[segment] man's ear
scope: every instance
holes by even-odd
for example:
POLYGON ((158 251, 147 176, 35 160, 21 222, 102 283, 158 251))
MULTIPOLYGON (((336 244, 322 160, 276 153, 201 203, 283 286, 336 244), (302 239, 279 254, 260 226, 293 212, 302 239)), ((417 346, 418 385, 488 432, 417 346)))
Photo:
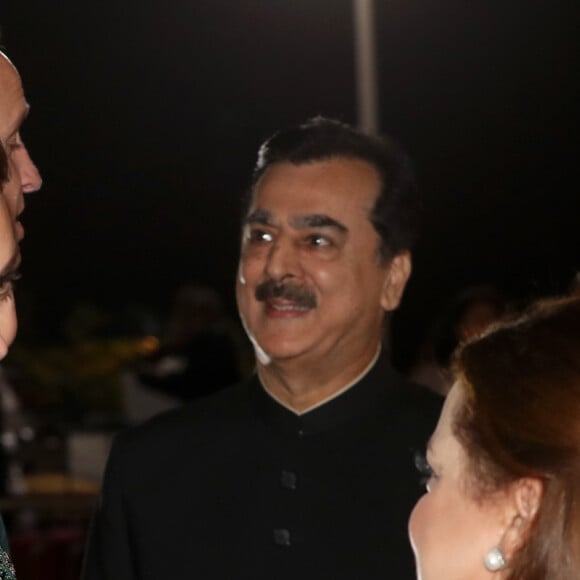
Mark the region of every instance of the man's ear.
POLYGON ((411 273, 412 267, 410 252, 406 251, 396 255, 385 268, 385 279, 382 291, 381 300, 381 306, 386 311, 391 311, 397 308, 400 302, 407 282, 411 273))
POLYGON ((512 515, 502 541, 502 548, 509 562, 515 553, 519 550, 526 540, 540 508, 543 494, 543 485, 540 479, 530 477, 526 477, 518 480, 513 484, 508 492, 512 509, 512 515))

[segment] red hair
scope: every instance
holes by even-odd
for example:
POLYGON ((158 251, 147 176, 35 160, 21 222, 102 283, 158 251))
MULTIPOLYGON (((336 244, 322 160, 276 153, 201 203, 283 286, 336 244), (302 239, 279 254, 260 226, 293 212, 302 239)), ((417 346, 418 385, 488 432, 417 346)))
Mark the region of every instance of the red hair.
POLYGON ((511 483, 523 477, 535 477, 544 483, 541 503, 524 544, 509 563, 509 580, 568 580, 578 576, 580 569, 580 299, 557 299, 539 302, 525 315, 514 321, 499 324, 479 339, 465 345, 457 354, 455 364, 456 377, 464 389, 464 402, 454 418, 454 431, 469 456, 468 470, 471 487, 479 497, 504 489, 511 483))

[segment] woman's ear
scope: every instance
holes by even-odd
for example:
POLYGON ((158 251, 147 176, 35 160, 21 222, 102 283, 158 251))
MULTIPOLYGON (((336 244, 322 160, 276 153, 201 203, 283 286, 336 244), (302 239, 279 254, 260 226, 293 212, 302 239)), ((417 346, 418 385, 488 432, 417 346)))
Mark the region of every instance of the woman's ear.
POLYGON ((394 257, 385 267, 385 278, 382 292, 381 305, 385 311, 391 311, 397 308, 400 302, 407 282, 410 276, 412 268, 411 261, 411 256, 409 252, 402 252, 394 257))
POLYGON ((540 479, 529 477, 518 479, 511 487, 508 492, 510 501, 511 511, 507 525, 506 531, 502 540, 502 549, 509 563, 513 556, 518 551, 525 542, 529 534, 538 512, 541 504, 543 493, 543 485, 540 479))
POLYGON ((536 478, 527 477, 519 479, 514 485, 515 489, 513 492, 515 496, 515 503, 519 513, 523 518, 534 519, 539 509, 541 503, 543 492, 543 485, 540 479, 536 478))

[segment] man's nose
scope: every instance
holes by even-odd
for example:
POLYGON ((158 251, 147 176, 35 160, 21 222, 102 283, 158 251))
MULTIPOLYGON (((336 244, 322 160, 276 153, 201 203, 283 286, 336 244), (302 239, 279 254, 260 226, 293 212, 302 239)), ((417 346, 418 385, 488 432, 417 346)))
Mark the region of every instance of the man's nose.
POLYGON ((25 147, 23 146, 13 154, 15 156, 15 160, 20 176, 22 190, 26 193, 31 193, 39 190, 42 186, 42 178, 37 168, 25 147))
POLYGON ((300 269, 299 259, 296 249, 290 241, 278 237, 269 249, 266 265, 266 274, 273 280, 280 280, 286 277, 294 277, 299 275, 300 269))

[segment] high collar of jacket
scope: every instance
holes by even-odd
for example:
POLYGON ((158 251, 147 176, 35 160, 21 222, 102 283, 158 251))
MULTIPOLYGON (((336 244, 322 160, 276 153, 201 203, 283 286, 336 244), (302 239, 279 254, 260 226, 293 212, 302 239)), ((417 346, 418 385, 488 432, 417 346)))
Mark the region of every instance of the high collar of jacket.
POLYGON ((303 437, 331 429, 345 423, 374 413, 376 409, 383 408, 386 400, 400 390, 400 384, 401 380, 391 368, 384 353, 378 359, 374 366, 353 386, 340 395, 317 407, 312 410, 299 415, 286 408, 269 395, 261 385, 258 378, 254 376, 252 386, 258 413, 269 426, 285 432, 293 432, 303 437))

